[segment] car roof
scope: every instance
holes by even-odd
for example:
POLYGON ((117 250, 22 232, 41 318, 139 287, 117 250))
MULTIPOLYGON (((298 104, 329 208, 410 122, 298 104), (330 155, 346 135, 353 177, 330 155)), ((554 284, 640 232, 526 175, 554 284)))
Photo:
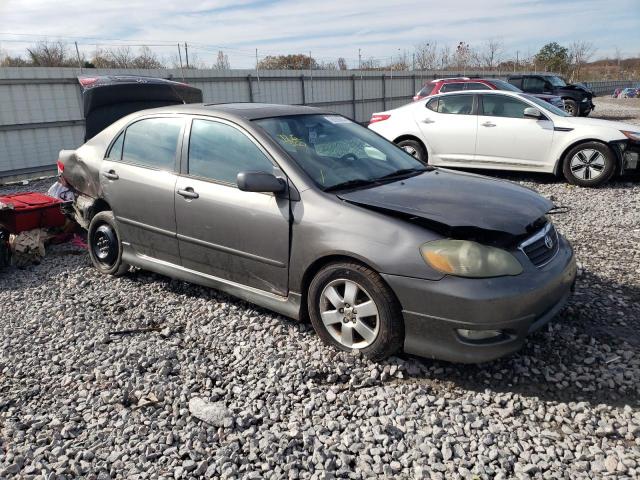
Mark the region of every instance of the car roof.
POLYGON ((313 107, 298 105, 289 105, 258 103, 222 103, 184 104, 157 108, 145 111, 145 113, 181 113, 197 115, 206 115, 239 118, 246 120, 252 120, 264 118, 294 115, 323 114, 336 114, 329 110, 313 107))
POLYGON ((461 91, 446 92, 437 94, 428 98, 433 98, 442 96, 457 95, 475 94, 494 95, 522 96, 524 92, 515 92, 507 90, 465 90, 461 91))

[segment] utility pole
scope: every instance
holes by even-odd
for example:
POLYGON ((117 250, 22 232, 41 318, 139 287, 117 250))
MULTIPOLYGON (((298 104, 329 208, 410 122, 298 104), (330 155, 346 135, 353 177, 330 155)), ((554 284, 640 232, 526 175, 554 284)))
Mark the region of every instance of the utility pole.
POLYGON ((415 71, 415 51, 412 55, 412 71, 415 71))
POLYGON ((77 56, 78 64, 81 74, 82 72, 82 65, 80 57, 78 45, 77 41, 75 41, 75 47, 77 56))
POLYGON ((188 50, 188 46, 186 41, 184 45, 185 51, 185 55, 186 67, 189 68, 188 50))
POLYGON ((362 66, 361 67, 362 63, 361 50, 359 47, 358 52, 358 69, 361 70, 362 66))
POLYGON ((181 74, 183 82, 184 82, 184 74, 182 61, 181 50, 181 46, 179 42, 177 45, 178 49, 179 59, 181 74))
POLYGON ((518 68, 519 64, 519 52, 517 49, 516 54, 516 61, 514 67, 514 72, 516 72, 516 68, 518 68))

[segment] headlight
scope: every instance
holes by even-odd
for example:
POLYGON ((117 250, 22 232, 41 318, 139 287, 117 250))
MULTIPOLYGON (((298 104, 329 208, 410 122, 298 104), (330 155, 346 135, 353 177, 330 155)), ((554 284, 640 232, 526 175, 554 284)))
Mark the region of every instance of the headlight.
POLYGON ((621 133, 631 140, 638 142, 640 142, 640 132, 626 131, 621 131, 621 133))
POLYGON ((588 98, 586 97, 581 100, 583 103, 588 101, 588 98))
POLYGON ((443 273, 457 276, 475 278, 504 276, 521 274, 523 270, 521 265, 515 257, 506 251, 498 248, 486 246, 473 241, 457 240, 438 240, 423 244, 420 249, 423 258, 430 266, 443 273))

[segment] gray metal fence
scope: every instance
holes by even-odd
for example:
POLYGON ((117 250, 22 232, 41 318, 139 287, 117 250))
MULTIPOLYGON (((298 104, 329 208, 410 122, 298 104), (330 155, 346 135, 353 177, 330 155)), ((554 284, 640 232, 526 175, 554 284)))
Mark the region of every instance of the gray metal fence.
MULTIPOLYGON (((226 71, 204 70, 84 70, 65 68, 0 68, 0 179, 53 170, 59 150, 76 148, 82 143, 84 127, 80 89, 77 79, 78 75, 136 74, 185 81, 203 90, 204 102, 214 103, 235 102, 259 102, 321 106, 363 123, 369 120, 372 113, 398 107, 408 102, 424 82, 440 77, 459 76, 460 72, 300 71, 272 71, 238 70, 226 71)), ((607 85, 593 85, 598 93, 608 93, 619 86, 630 86, 629 82, 603 82, 607 85)), ((467 76, 503 77, 505 72, 466 72, 467 76)))

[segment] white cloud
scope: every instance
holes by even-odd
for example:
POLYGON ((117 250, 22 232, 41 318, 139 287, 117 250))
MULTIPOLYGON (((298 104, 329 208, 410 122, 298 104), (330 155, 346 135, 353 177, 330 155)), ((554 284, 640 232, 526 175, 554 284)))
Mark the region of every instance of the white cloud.
MULTIPOLYGON (((492 37, 501 37, 510 52, 533 53, 547 41, 589 40, 596 44, 600 54, 609 53, 618 45, 626 55, 637 55, 640 42, 640 11, 635 0, 619 0, 614 7, 598 0, 566 1, 460 0, 453 2, 420 2, 412 0, 342 0, 306 1, 284 0, 208 0, 192 3, 143 0, 120 0, 84 2, 72 0, 0 0, 0 43, 4 49, 17 52, 33 41, 35 37, 6 35, 6 32, 43 35, 72 40, 76 37, 84 50, 91 51, 94 43, 140 43, 189 42, 198 54, 211 62, 219 45, 225 47, 234 67, 250 67, 253 63, 253 52, 256 47, 261 54, 311 51, 321 59, 334 59, 341 56, 354 60, 360 47, 364 57, 387 57, 398 54, 398 49, 409 51, 422 39, 452 44, 462 40, 477 45, 492 37)), ((173 45, 166 48, 155 47, 162 55, 174 50, 173 45)))

